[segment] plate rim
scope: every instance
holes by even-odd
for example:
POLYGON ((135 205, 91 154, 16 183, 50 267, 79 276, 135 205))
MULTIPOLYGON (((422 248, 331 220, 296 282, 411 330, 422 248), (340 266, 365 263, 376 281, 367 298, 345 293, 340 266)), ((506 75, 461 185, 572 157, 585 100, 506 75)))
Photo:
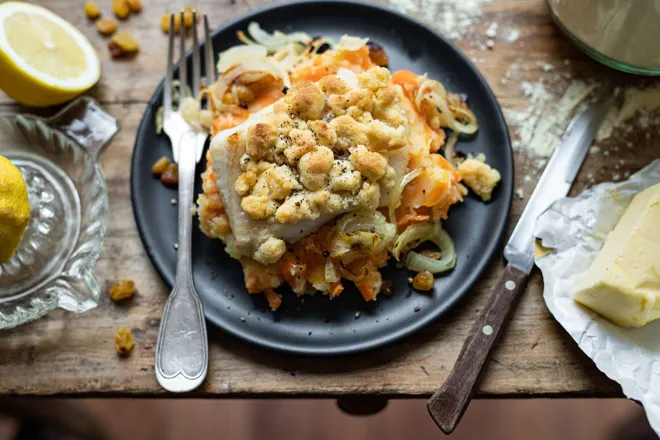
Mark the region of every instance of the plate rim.
MULTIPOLYGON (((291 355, 315 357, 336 357, 368 352, 393 344, 425 328, 450 311, 463 299, 467 296, 494 260, 498 249, 502 247, 503 236, 510 218, 515 176, 515 164, 510 135, 502 109, 493 91, 480 71, 461 50, 439 32, 419 20, 383 5, 355 0, 293 0, 254 9, 220 25, 211 32, 210 37, 212 41, 217 34, 226 31, 241 22, 278 9, 285 9, 301 5, 323 7, 341 5, 371 9, 384 14, 388 14, 414 27, 418 27, 444 42, 463 62, 475 75, 481 84, 490 103, 496 110, 493 115, 499 125, 504 128, 504 153, 509 156, 508 165, 511 171, 511 181, 508 188, 500 188, 500 197, 504 197, 504 215, 500 216, 493 230, 495 238, 484 251, 488 256, 462 285, 463 292, 459 295, 455 295, 431 313, 422 318, 385 335, 338 348, 301 347, 301 346, 255 336, 220 325, 205 316, 207 322, 239 340, 270 351, 291 355)), ((153 122, 146 116, 149 111, 154 112, 154 107, 162 93, 164 77, 157 86, 151 98, 148 102, 137 130, 131 160, 130 192, 132 208, 140 239, 152 265, 166 285, 171 288, 174 281, 175 271, 171 276, 165 273, 164 268, 167 264, 162 256, 153 250, 145 238, 146 219, 142 217, 142 211, 139 207, 135 189, 137 184, 136 155, 138 144, 142 142, 144 126, 153 122)), ((192 55, 190 49, 186 55, 186 59, 192 55)))

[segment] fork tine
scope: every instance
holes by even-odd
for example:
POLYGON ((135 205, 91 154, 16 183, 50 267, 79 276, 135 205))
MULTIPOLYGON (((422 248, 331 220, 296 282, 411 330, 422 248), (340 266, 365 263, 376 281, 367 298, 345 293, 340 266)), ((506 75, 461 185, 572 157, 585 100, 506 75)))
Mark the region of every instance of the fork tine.
POLYGON ((193 21, 192 28, 193 37, 192 58, 192 91, 193 97, 197 98, 199 96, 200 86, 200 53, 199 55, 200 48, 198 35, 197 28, 197 10, 193 10, 192 17, 193 21))
POLYGON ((206 70, 205 74, 207 78, 207 82, 210 86, 216 79, 217 74, 216 71, 216 66, 214 60, 214 56, 213 43, 210 37, 209 27, 208 20, 208 16, 204 14, 204 27, 205 49, 205 58, 206 70))
POLYGON ((173 71, 174 34, 174 15, 170 15, 169 39, 166 74, 163 92, 163 103, 164 113, 167 114, 172 111, 172 93, 173 71))
POLYGON ((179 71, 179 79, 180 83, 179 92, 180 92, 179 99, 181 103, 187 95, 187 64, 186 53, 185 34, 184 17, 184 13, 182 10, 180 13, 181 17, 180 36, 180 48, 179 71))

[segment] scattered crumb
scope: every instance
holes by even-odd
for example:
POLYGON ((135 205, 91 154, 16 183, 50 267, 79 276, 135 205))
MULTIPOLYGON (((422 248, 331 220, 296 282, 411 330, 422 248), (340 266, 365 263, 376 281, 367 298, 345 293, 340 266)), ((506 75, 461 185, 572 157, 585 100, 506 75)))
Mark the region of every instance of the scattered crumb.
POLYGON ((240 317, 240 320, 243 322, 247 321, 246 320, 246 318, 244 317, 240 317))
POLYGON ((416 313, 420 311, 421 311, 421 307, 417 306, 414 308, 414 312, 416 313))
POLYGON ((514 43, 515 42, 519 39, 520 35, 519 30, 515 29, 510 29, 505 38, 506 41, 510 44, 514 43))
POLYGON ((359 319, 361 317, 361 313, 359 312, 360 311, 356 312, 354 317, 356 318, 354 319, 359 319))
POLYGON ((178 251, 179 245, 178 243, 174 243, 173 246, 173 247, 176 251, 177 249, 178 251))
MULTIPOLYGON (((483 22, 483 7, 490 4, 493 0, 445 0, 436 2, 425 0, 389 0, 389 5, 401 12, 410 15, 419 15, 450 39, 462 39, 475 32, 475 27, 483 22)), ((496 32, 497 26, 492 31, 496 32)))
POLYGON ((486 36, 492 39, 493 37, 494 39, 497 35, 498 28, 499 26, 497 22, 492 22, 486 32, 486 36))
POLYGON ((171 204, 173 205, 177 205, 177 203, 178 203, 176 199, 172 198, 170 201, 171 204))
POLYGON ((521 200, 524 199, 524 193, 523 188, 517 188, 515 191, 516 196, 521 200))
POLYGON ((492 50, 494 46, 494 41, 489 39, 489 40, 486 41, 486 46, 487 48, 492 50))

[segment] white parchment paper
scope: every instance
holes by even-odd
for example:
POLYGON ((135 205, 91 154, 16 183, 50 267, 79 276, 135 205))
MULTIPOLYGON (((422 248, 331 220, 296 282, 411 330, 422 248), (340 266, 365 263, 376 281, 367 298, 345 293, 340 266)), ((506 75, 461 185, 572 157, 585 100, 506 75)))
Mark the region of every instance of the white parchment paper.
POLYGON ((585 273, 601 248, 608 234, 615 226, 633 197, 646 188, 660 182, 660 160, 656 160, 624 182, 599 184, 574 198, 564 198, 557 201, 538 218, 535 234, 542 242, 543 246, 554 249, 551 253, 537 260, 536 264, 542 270, 544 282, 544 299, 550 311, 582 349, 608 377, 620 384, 625 395, 643 404, 651 425, 656 433, 660 436, 660 319, 640 328, 628 329, 617 326, 599 315, 575 303, 571 296, 573 288, 585 273))

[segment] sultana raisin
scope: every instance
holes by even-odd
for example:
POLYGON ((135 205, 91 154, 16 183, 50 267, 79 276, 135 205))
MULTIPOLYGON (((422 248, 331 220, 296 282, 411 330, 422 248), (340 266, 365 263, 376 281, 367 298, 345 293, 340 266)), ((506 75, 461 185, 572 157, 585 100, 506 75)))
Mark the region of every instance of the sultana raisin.
POLYGON ((116 349, 119 354, 123 356, 128 356, 132 351, 135 345, 135 341, 132 332, 127 328, 120 328, 116 330, 115 337, 116 349))
POLYGON ((118 44, 113 41, 109 41, 108 48, 112 57, 115 58, 121 57, 123 54, 123 52, 121 48, 118 44))
POLYGON ((113 36, 111 41, 108 46, 112 56, 117 57, 136 53, 139 49, 138 43, 132 35, 126 32, 118 32, 113 36))
POLYGON ((113 0, 112 7, 113 12, 117 18, 122 19, 126 19, 130 14, 130 10, 129 6, 125 0, 113 0))
POLYGON ((116 31, 117 27, 117 23, 115 20, 108 18, 97 20, 96 25, 98 32, 104 35, 111 35, 116 31))
POLYGON ((428 271, 422 271, 415 276, 413 280, 413 288, 420 291, 427 291, 432 289, 434 285, 434 279, 433 275, 428 271))
POLYGON ((176 163, 170 163, 167 167, 165 171, 161 175, 161 181, 168 185, 178 185, 178 167, 176 163))
POLYGON ((118 301, 126 299, 132 297, 135 292, 135 285, 134 281, 130 280, 121 280, 114 285, 110 288, 109 293, 113 301, 118 301))
POLYGON ((126 0, 126 2, 131 12, 140 12, 142 8, 142 5, 141 0, 126 0))
MULTIPOLYGON (((173 14, 166 14, 161 17, 161 29, 162 29, 164 33, 168 33, 170 29, 170 18, 173 14)), ((174 31, 178 32, 180 30, 181 24, 181 18, 180 14, 174 14, 174 31)))
POLYGON ((98 5, 91 1, 87 1, 89 2, 85 3, 84 8, 86 16, 90 19, 96 19, 101 15, 101 11, 98 5))
POLYGON ((389 59, 383 47, 379 44, 374 41, 370 40, 366 43, 369 50, 369 57, 372 62, 381 67, 387 67, 388 63, 389 63, 389 59))
POLYGON ((184 7, 184 26, 187 28, 191 28, 193 24, 193 12, 198 22, 200 18, 200 14, 198 9, 196 5, 191 4, 184 7))
POLYGON ((159 176, 163 174, 166 170, 169 164, 169 160, 167 156, 163 156, 157 162, 156 161, 152 167, 152 173, 155 175, 159 176))

